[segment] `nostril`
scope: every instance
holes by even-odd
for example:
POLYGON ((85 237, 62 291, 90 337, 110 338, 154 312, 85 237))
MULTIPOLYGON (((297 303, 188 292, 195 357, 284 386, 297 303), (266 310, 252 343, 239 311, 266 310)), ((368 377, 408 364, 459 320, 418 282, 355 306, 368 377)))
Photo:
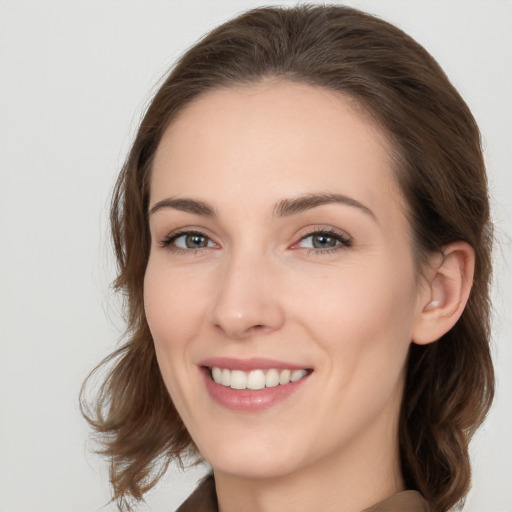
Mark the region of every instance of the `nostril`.
POLYGON ((261 324, 256 324, 258 325, 254 325, 247 330, 248 333, 252 333, 253 334, 257 333, 261 333, 265 331, 266 327, 265 325, 261 324))

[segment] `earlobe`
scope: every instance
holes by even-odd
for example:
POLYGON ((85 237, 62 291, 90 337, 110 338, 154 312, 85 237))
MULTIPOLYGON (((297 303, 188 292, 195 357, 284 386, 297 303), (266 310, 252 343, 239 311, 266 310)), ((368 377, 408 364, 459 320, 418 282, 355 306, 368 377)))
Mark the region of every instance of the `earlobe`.
POLYGON ((445 247, 442 254, 432 258, 431 264, 427 270, 425 286, 421 294, 418 315, 412 332, 412 341, 417 344, 426 344, 436 341, 453 327, 460 317, 465 307, 470 294, 473 280, 475 261, 474 251, 468 243, 458 241, 445 247))

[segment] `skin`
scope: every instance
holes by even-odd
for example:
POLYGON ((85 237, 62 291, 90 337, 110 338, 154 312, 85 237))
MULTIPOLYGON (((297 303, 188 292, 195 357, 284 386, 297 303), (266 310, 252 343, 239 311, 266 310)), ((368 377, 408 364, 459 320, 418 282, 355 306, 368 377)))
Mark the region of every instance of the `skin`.
MULTIPOLYGON (((378 128, 348 98, 320 88, 284 82, 268 81, 254 85, 220 90, 204 95, 187 107, 165 132, 156 154, 151 178, 150 209, 169 198, 191 199, 212 205, 215 216, 163 206, 150 213, 151 250, 144 283, 145 308, 163 378, 177 409, 201 454, 214 468, 220 511, 325 511, 358 512, 403 489, 398 458, 397 429, 407 353, 412 339, 425 343, 435 340, 452 320, 442 323, 442 308, 460 292, 443 273, 431 272, 429 281, 418 279, 412 252, 410 229, 395 181, 388 142, 378 128), (199 363, 208 357, 273 358, 314 370, 293 396, 257 413, 228 410, 214 402, 206 390, 199 363), (341 194, 369 209, 335 202, 276 217, 275 204, 309 194, 341 194), (330 250, 312 247, 311 231, 331 230, 351 241, 349 245, 336 241, 330 250), (207 245, 199 250, 183 248, 183 237, 165 245, 173 235, 186 229, 203 233, 207 245)), ((446 258, 458 274, 469 253, 455 250, 446 258)))

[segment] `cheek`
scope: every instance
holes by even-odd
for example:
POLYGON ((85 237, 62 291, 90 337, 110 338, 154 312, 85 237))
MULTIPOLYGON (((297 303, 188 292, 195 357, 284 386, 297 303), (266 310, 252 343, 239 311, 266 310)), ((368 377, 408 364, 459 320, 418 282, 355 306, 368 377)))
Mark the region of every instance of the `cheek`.
POLYGON ((316 340, 324 355, 322 369, 326 376, 325 410, 331 411, 324 421, 328 421, 333 414, 336 418, 335 424, 345 424, 347 410, 352 411, 354 426, 369 420, 371 416, 382 410, 391 400, 396 404, 400 398, 406 360, 410 344, 415 297, 414 273, 404 272, 402 276, 385 271, 382 265, 375 264, 372 269, 347 271, 334 276, 320 288, 324 290, 319 300, 310 302, 310 307, 296 312, 308 330, 309 337, 316 340), (329 400, 336 396, 336 403, 341 405, 335 414, 329 400))
MULTIPOLYGON (((314 288, 311 282, 304 288, 319 290, 314 299, 297 305, 295 314, 309 330, 311 336, 315 338, 328 350, 345 358, 351 356, 354 360, 363 352, 372 352, 378 357, 390 358, 398 350, 406 350, 410 342, 416 295, 416 289, 413 270, 405 267, 400 274, 391 266, 375 260, 375 265, 370 265, 365 268, 360 267, 337 269, 322 276, 316 276, 314 288)), ((306 289, 294 291, 296 296, 304 296, 306 289)))
POLYGON ((157 350, 170 350, 187 344, 204 320, 204 312, 206 305, 206 288, 205 281, 198 276, 191 276, 185 271, 170 269, 168 265, 162 264, 158 261, 154 262, 150 259, 146 272, 144 282, 144 304, 147 321, 155 343, 157 350))
POLYGON ((190 276, 188 272, 172 269, 165 261, 151 260, 150 257, 144 280, 144 304, 146 317, 154 343, 159 368, 168 391, 175 406, 182 417, 189 417, 186 395, 190 392, 187 385, 191 380, 191 373, 194 368, 191 364, 190 352, 197 333, 204 321, 204 295, 205 287, 203 282, 195 276, 190 276))

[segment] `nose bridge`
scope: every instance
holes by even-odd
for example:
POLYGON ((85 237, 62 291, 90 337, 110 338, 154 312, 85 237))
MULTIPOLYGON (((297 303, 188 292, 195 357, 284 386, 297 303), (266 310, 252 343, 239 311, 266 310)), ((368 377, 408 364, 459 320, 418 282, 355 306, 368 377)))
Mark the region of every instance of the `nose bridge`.
POLYGON ((277 284, 275 277, 277 272, 276 264, 266 250, 249 246, 232 248, 223 263, 223 270, 219 276, 218 291, 215 302, 212 307, 211 320, 214 325, 219 328, 229 337, 235 339, 243 339, 257 331, 262 332, 271 331, 279 328, 284 320, 284 313, 275 288, 277 284))

